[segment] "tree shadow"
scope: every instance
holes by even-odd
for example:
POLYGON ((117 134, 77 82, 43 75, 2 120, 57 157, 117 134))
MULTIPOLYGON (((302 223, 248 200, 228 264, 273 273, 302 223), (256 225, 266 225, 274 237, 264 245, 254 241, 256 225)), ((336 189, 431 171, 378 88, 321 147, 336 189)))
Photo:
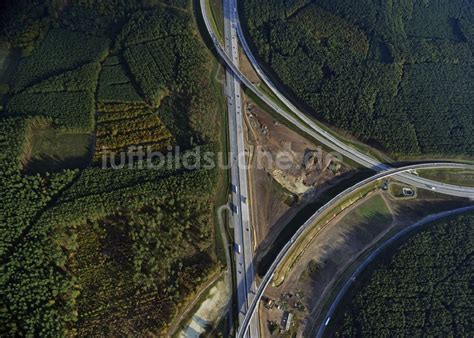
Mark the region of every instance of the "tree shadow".
POLYGON ((28 160, 28 161, 23 169, 24 173, 29 175, 50 173, 59 172, 66 169, 84 169, 88 167, 90 163, 92 156, 92 147, 89 147, 86 155, 82 156, 74 157, 76 156, 61 157, 56 155, 50 155, 44 154, 37 156, 35 156, 28 160))

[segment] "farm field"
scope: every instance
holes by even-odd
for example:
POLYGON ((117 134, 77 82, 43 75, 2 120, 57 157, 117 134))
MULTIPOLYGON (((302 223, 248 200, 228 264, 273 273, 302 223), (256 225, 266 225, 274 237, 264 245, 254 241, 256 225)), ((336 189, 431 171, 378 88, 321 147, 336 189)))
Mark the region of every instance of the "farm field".
POLYGON ((166 335, 168 326, 210 277, 220 273, 222 260, 215 251, 222 246, 213 215, 218 187, 224 173, 218 170, 183 166, 186 158, 202 149, 216 151, 222 147, 219 124, 223 115, 212 87, 210 56, 193 22, 191 4, 187 1, 164 1, 154 4, 137 1, 116 2, 113 7, 101 2, 20 1, 7 5, 8 13, 0 13, 3 23, 0 38, 2 45, 19 51, 19 65, 9 80, 0 121, 0 179, 0 216, 0 336, 166 335), (128 156, 139 147, 155 152, 162 151, 167 155, 163 163, 128 156), (151 170, 146 169, 147 164, 157 165, 151 170))
POLYGON ((252 46, 265 68, 285 92, 316 118, 365 142, 373 147, 384 151, 398 159, 422 157, 472 157, 474 148, 473 89, 471 85, 474 43, 474 8, 466 1, 421 1, 403 0, 394 4, 370 0, 356 2, 348 0, 335 1, 325 0, 318 1, 304 0, 289 1, 245 0, 241 9, 242 21, 252 46))

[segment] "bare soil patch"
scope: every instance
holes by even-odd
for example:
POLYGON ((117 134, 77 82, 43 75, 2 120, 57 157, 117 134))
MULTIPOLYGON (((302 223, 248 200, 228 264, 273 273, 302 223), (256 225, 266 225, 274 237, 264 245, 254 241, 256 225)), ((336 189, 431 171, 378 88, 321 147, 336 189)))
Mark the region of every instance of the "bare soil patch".
POLYGON ((240 69, 243 74, 254 84, 257 85, 261 83, 261 81, 245 54, 242 50, 243 49, 239 49, 239 53, 240 69))
POLYGON ((281 231, 296 214, 303 207, 337 182, 338 177, 350 169, 338 163, 335 158, 324 152, 318 145, 311 142, 292 130, 278 122, 270 115, 252 103, 247 101, 245 105, 247 133, 249 148, 249 176, 253 206, 253 222, 256 233, 256 241, 261 250, 266 250, 281 231), (329 186, 328 182, 333 182, 329 186))

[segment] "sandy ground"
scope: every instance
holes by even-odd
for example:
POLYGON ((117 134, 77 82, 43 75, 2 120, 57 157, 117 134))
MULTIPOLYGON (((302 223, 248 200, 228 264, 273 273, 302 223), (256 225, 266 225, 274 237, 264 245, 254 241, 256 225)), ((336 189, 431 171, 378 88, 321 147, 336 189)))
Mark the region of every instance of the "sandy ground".
POLYGON ((230 296, 228 288, 227 289, 228 282, 225 278, 221 279, 209 290, 209 294, 206 300, 203 301, 198 309, 194 314, 190 323, 179 333, 179 337, 186 338, 197 338, 209 328, 214 326, 220 319, 222 315, 226 312, 228 305, 228 301, 230 296))
POLYGON ((336 182, 338 177, 349 168, 338 165, 333 157, 327 155, 316 145, 275 120, 272 116, 247 101, 245 103, 246 111, 245 118, 249 148, 249 161, 250 165, 249 176, 251 191, 251 199, 254 204, 252 210, 252 217, 255 230, 256 243, 259 247, 260 252, 267 250, 280 232, 301 208, 318 196, 324 190, 330 187, 326 184, 330 181, 336 182))

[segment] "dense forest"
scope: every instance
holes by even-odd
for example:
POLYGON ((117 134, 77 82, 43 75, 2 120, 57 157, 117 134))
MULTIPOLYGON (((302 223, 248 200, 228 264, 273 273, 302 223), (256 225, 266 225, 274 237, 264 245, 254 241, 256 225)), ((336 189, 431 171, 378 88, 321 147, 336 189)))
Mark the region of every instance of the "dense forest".
POLYGON ((472 82, 474 75, 474 7, 471 1, 457 0, 450 1, 438 0, 415 1, 335 0, 245 0, 242 10, 246 29, 261 60, 293 97, 316 117, 332 125, 346 130, 362 140, 396 155, 449 154, 474 155, 474 89, 472 82))
POLYGON ((415 235, 399 247, 393 255, 374 267, 374 272, 350 302, 342 310, 344 315, 336 330, 336 336, 353 337, 376 336, 458 336, 472 336, 473 332, 472 319, 474 315, 472 282, 473 276, 474 234, 474 214, 470 213, 446 220, 436 222, 423 231, 415 235))
POLYGON ((217 184, 221 176, 217 170, 189 169, 179 165, 187 155, 198 147, 214 151, 219 147, 217 104, 209 81, 210 59, 194 25, 189 1, 88 1, 27 0, 3 2, 1 6, 1 48, 21 51, 14 74, 8 83, 3 83, 3 109, 0 113, 0 260, 0 336, 126 336, 163 335, 174 316, 204 282, 221 268, 216 252, 213 213, 217 184), (180 146, 181 152, 166 156, 166 163, 152 170, 142 168, 143 163, 130 161, 124 169, 114 170, 110 162, 103 167, 102 152, 127 152, 129 146, 141 146, 166 152, 169 146, 180 146), (35 147, 46 134, 54 134, 59 144, 68 137, 85 135, 92 141, 80 167, 69 169, 72 158, 49 154, 53 147, 75 147, 65 143, 42 148, 35 147), (33 152, 45 163, 30 164, 33 152), (45 169, 44 165, 53 160, 56 170, 45 169))

